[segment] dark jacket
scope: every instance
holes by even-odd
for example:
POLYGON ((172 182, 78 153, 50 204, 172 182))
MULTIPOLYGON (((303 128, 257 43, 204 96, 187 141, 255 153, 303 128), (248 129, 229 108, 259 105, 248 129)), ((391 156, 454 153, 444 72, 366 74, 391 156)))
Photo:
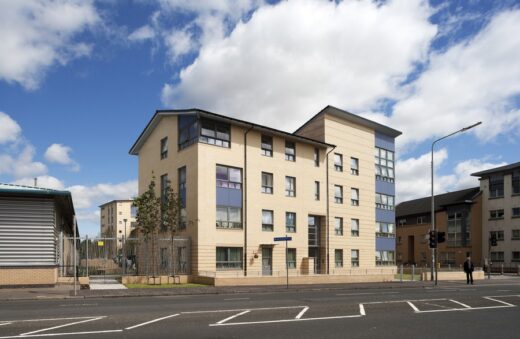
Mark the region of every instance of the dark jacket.
POLYGON ((467 273, 473 272, 474 270, 474 265, 472 261, 470 261, 466 260, 464 263, 464 271, 467 273))

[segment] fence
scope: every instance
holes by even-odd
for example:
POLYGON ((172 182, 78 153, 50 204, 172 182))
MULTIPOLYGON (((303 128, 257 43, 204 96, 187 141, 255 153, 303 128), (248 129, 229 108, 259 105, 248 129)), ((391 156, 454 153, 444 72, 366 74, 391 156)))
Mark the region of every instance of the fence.
MULTIPOLYGON (((90 238, 86 236, 77 239, 78 252, 77 267, 77 276, 106 275, 175 275, 191 273, 191 262, 190 258, 191 248, 191 243, 189 238, 174 237, 174 239, 159 238, 146 240, 142 238, 128 238, 122 237, 118 238, 100 237, 90 238)), ((75 273, 69 266, 61 268, 65 276, 71 276, 75 273)), ((66 255, 70 256, 66 262, 73 263, 73 250, 66 255)), ((61 238, 62 243, 73 242, 73 238, 61 238)))

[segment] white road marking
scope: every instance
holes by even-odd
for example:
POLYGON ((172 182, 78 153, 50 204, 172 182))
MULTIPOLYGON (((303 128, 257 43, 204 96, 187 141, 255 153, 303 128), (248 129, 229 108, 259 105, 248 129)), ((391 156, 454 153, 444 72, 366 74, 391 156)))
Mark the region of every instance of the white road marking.
POLYGON ((16 338, 20 338, 41 337, 62 336, 80 335, 89 334, 110 333, 118 332, 122 332, 124 330, 117 329, 119 330, 111 330, 91 331, 81 332, 59 333, 47 333, 30 335, 26 335, 6 336, 0 337, 0 339, 16 338))
POLYGON ((361 315, 363 316, 367 315, 366 314, 363 304, 359 304, 360 312, 361 315))
POLYGON ((69 320, 84 319, 88 319, 101 317, 102 318, 107 316, 83 316, 81 317, 75 317, 55 318, 50 318, 36 319, 16 320, 8 320, 7 322, 13 323, 20 322, 30 322, 49 321, 69 320))
POLYGON ((511 292, 511 290, 498 290, 498 292, 511 292))
POLYGON ((7 322, 3 323, 0 323, 0 326, 7 325, 11 324, 11 322, 7 322))
POLYGON ((227 298, 229 299, 224 299, 224 301, 228 301, 241 300, 250 300, 250 298, 227 298))
POLYGON ((442 299, 424 299, 406 300, 399 300, 385 301, 367 302, 363 303, 364 305, 377 304, 397 303, 411 302, 413 301, 417 302, 426 301, 436 301, 447 300, 444 298, 440 298, 442 299))
POLYGON ((458 301, 450 299, 449 301, 453 302, 454 303, 458 304, 464 307, 465 308, 472 308, 472 307, 458 301))
POLYGON ((223 324, 230 320, 231 320, 238 317, 242 315, 250 312, 249 310, 245 310, 245 311, 239 313, 224 319, 216 323, 219 324, 223 324))
POLYGON ((58 306, 63 307, 70 307, 87 306, 95 306, 99 305, 96 303, 92 303, 88 304, 89 303, 85 303, 81 304, 62 304, 58 306))
POLYGON ((508 303, 504 301, 499 300, 492 297, 482 297, 489 300, 490 300, 506 305, 510 307, 512 307, 516 306, 516 305, 508 303))
POLYGON ((325 317, 313 318, 291 319, 273 320, 265 321, 243 322, 224 323, 220 324, 218 323, 208 325, 211 327, 218 326, 246 325, 259 324, 277 323, 290 322, 305 321, 322 320, 335 319, 354 318, 358 318, 363 316, 361 315, 349 315, 345 316, 339 316, 325 317))
POLYGON ((308 306, 303 309, 302 310, 295 318, 296 319, 300 319, 305 313, 309 308, 308 306))
POLYGON ((47 331, 59 328, 61 328, 78 324, 93 321, 98 320, 104 318, 104 316, 99 316, 101 317, 97 317, 89 319, 78 321, 61 325, 54 326, 49 328, 46 328, 34 331, 23 333, 19 335, 22 336, 34 334, 41 332, 47 331))
POLYGON ((420 312, 418 308, 412 303, 410 301, 406 301, 411 308, 416 312, 420 312))
POLYGON ((174 314, 167 316, 155 319, 142 323, 132 326, 125 328, 125 330, 129 330, 146 325, 156 322, 166 319, 178 316, 179 315, 181 315, 178 313, 176 314, 174 314))
POLYGON ((282 309, 303 308, 308 306, 302 305, 298 306, 291 306, 275 307, 255 308, 250 308, 244 309, 246 308, 234 309, 214 310, 193 311, 181 312, 181 314, 190 314, 209 313, 215 313, 230 312, 243 311, 247 310, 251 311, 262 310, 271 310, 282 309))
POLYGON ((335 294, 338 296, 349 296, 366 295, 374 295, 377 293, 346 293, 344 294, 335 294))

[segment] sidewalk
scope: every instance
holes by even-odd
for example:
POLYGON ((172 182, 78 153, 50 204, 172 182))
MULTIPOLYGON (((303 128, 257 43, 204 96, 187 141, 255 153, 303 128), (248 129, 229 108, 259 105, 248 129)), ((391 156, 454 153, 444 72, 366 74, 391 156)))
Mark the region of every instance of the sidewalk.
MULTIPOLYGON (((315 285, 289 285, 288 290, 285 285, 267 286, 235 286, 217 287, 213 286, 193 287, 154 288, 132 289, 92 290, 80 290, 78 285, 77 296, 74 295, 74 287, 71 285, 58 285, 52 288, 0 288, 0 301, 4 300, 28 300, 61 299, 78 298, 82 299, 87 298, 103 298, 126 297, 185 295, 216 294, 223 294, 289 292, 316 290, 359 290, 382 289, 419 288, 432 288, 432 281, 392 281, 394 282, 372 283, 327 284, 315 285)), ((491 276, 491 280, 486 279, 476 281, 476 286, 496 283, 498 281, 505 281, 509 280, 513 283, 520 283, 520 277, 515 275, 491 276)), ((467 286, 465 281, 439 281, 439 287, 467 286)))

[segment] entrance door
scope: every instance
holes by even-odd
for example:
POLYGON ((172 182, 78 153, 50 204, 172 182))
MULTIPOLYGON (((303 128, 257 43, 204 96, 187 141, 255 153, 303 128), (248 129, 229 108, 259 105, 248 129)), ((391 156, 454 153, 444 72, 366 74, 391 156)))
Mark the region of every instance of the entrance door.
POLYGON ((272 274, 272 247, 262 247, 262 275, 271 276, 272 274))
POLYGON ((309 250, 309 257, 310 257, 314 258, 314 273, 316 274, 320 274, 320 257, 319 252, 320 254, 319 248, 315 247, 310 247, 309 250))

